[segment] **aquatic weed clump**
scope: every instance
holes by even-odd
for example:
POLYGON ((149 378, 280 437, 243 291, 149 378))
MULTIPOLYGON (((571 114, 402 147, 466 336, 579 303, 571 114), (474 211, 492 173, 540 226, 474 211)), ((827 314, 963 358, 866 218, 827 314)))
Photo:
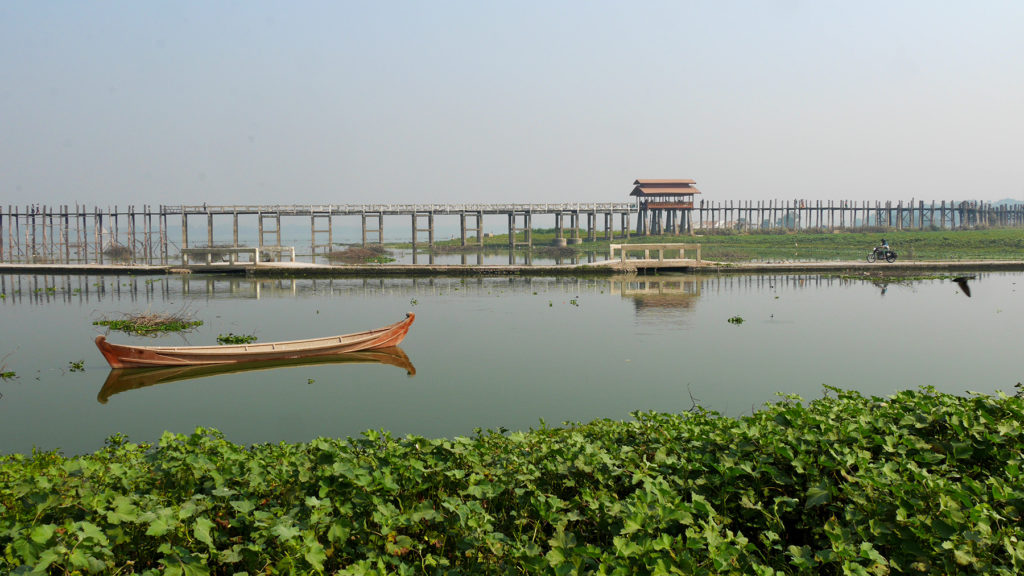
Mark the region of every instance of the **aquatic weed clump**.
POLYGON ((191 330, 204 324, 201 320, 193 320, 181 315, 158 313, 145 313, 141 314, 126 314, 120 319, 103 319, 94 321, 93 325, 105 326, 111 330, 121 331, 129 334, 142 335, 150 335, 168 332, 181 332, 191 330))
POLYGON ((51 452, 0 458, 0 568, 11 572, 31 565, 41 572, 227 573, 238 572, 381 574, 459 573, 914 574, 1019 573, 1024 567, 1023 399, 1015 396, 946 395, 927 388, 882 398, 830 389, 828 397, 808 403, 792 395, 749 416, 733 419, 700 409, 681 414, 637 413, 629 423, 606 420, 512 433, 490 431, 455 439, 398 438, 373 430, 356 439, 316 439, 308 443, 238 446, 215 430, 199 429, 190 436, 166 433, 156 446, 134 445, 118 435, 96 454, 67 458, 51 452))

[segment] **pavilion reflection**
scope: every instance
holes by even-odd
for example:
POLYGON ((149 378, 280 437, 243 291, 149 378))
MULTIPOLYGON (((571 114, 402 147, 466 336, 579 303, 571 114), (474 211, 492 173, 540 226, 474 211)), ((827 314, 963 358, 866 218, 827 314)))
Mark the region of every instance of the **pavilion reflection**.
POLYGON ((610 282, 612 293, 633 301, 637 313, 671 310, 685 311, 691 309, 700 297, 702 281, 696 275, 667 275, 665 276, 633 276, 613 277, 610 282))

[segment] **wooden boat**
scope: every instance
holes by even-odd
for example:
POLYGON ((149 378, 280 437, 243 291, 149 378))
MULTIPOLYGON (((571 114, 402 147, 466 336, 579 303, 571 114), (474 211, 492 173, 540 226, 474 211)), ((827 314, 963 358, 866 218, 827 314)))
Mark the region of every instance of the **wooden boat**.
POLYGON ((142 346, 120 345, 107 342, 105 336, 99 334, 95 340, 97 346, 112 368, 212 365, 311 357, 362 351, 396 346, 403 341, 415 317, 410 311, 403 320, 381 328, 343 335, 291 341, 212 346, 142 346))
POLYGON ((164 383, 237 373, 255 371, 285 369, 304 366, 343 364, 379 364, 395 366, 405 370, 410 377, 416 375, 416 370, 411 361, 400 347, 388 347, 378 349, 305 358, 246 362, 227 364, 212 364, 193 366, 169 366, 157 367, 112 369, 97 397, 98 402, 105 404, 114 394, 164 383))

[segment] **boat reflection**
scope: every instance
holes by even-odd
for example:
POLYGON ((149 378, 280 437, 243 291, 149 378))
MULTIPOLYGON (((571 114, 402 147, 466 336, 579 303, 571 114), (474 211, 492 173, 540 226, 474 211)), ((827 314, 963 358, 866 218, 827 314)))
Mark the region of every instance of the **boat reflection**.
POLYGON ((105 405, 111 396, 126 391, 169 382, 202 378, 211 376, 243 372, 281 369, 302 366, 333 364, 382 364, 394 366, 404 369, 410 377, 416 374, 415 367, 402 349, 397 346, 379 349, 307 358, 246 362, 242 363, 192 366, 181 366, 150 368, 130 368, 112 369, 98 395, 97 400, 105 405))

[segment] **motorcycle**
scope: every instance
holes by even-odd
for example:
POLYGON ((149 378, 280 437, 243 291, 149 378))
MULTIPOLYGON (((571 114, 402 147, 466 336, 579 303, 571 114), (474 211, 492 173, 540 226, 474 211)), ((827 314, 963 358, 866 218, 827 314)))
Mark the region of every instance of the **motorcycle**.
POLYGON ((875 247, 871 253, 867 257, 867 262, 872 263, 881 258, 890 263, 894 262, 897 258, 897 253, 889 248, 879 246, 881 247, 875 247))

